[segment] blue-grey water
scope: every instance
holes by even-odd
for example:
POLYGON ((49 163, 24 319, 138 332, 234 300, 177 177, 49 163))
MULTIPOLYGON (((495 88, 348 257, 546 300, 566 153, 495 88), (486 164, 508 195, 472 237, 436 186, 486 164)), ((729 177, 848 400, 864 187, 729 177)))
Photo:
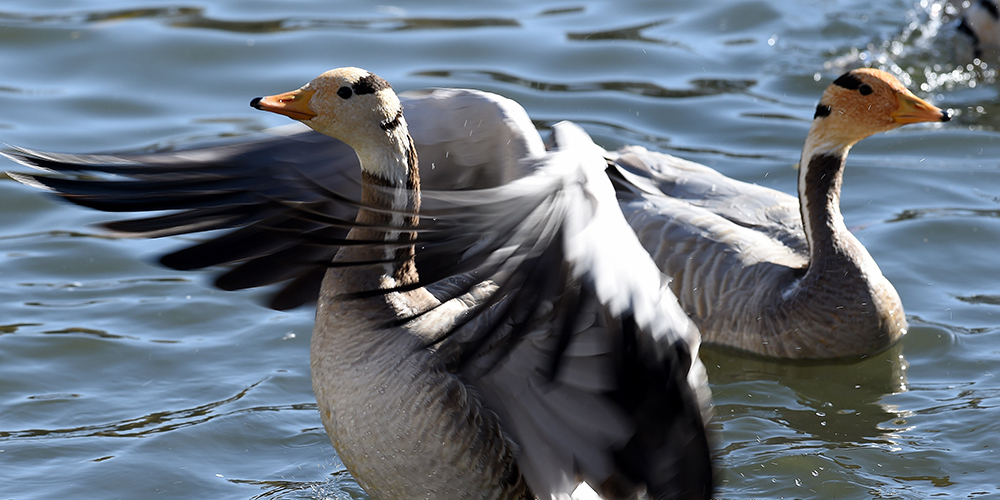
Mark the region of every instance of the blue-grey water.
MULTIPOLYGON (((1000 274, 1000 110, 995 65, 973 69, 956 60, 947 4, 928 0, 820 1, 738 0, 674 1, 400 1, 384 5, 344 1, 6 0, 0 7, 0 143, 67 152, 173 149, 253 134, 289 120, 250 109, 251 97, 294 89, 326 69, 348 65, 368 67, 402 90, 432 86, 463 86, 497 92, 520 101, 542 129, 561 119, 577 120, 606 148, 633 142, 702 162, 732 176, 793 193, 799 154, 819 93, 845 68, 867 61, 893 71, 920 95, 957 113, 951 123, 909 127, 864 141, 850 154, 842 204, 846 220, 900 292, 912 327, 902 343, 887 352, 839 364, 777 363, 704 349, 715 400, 719 499, 1000 497, 1000 274)), ((92 225, 112 217, 71 206, 5 178, 0 181, 0 499, 119 499, 164 498, 262 499, 367 498, 334 455, 315 410, 307 368, 312 311, 275 312, 259 305, 265 291, 225 293, 209 287, 211 273, 178 273, 155 266, 155 257, 185 241, 113 239, 92 225)), ((0 159, 0 169, 19 168, 0 159)))

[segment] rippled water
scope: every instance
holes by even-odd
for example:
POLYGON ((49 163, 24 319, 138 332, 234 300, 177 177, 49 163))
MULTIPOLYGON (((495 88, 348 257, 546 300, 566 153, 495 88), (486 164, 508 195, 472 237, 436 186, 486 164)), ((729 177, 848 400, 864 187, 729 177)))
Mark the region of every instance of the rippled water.
MULTIPOLYGON (((7 0, 0 13, 0 141, 32 148, 77 152, 175 148, 249 134, 288 121, 247 107, 249 98, 297 87, 331 66, 357 65, 373 70, 401 90, 431 86, 464 86, 494 91, 522 102, 541 129, 563 118, 578 121, 607 148, 633 142, 706 163, 733 176, 794 193, 795 165, 818 95, 847 66, 872 61, 897 73, 923 96, 958 113, 950 124, 910 127, 865 141, 852 152, 845 178, 844 217, 901 293, 912 329, 901 344, 885 353, 838 364, 777 363, 705 349, 716 405, 720 498, 904 498, 996 496, 1000 429, 1000 294, 997 290, 1000 240, 1000 110, 993 66, 972 67, 954 57, 949 10, 939 2, 888 1, 518 2, 413 1, 373 7, 360 2, 53 1, 7 0)), ((209 273, 177 273, 154 266, 155 256, 183 242, 116 240, 89 226, 110 217, 65 205, 6 179, 0 182, 0 499, 226 498, 365 498, 333 453, 315 409, 307 371, 311 311, 274 312, 258 305, 264 292, 225 293, 211 289, 209 273)))

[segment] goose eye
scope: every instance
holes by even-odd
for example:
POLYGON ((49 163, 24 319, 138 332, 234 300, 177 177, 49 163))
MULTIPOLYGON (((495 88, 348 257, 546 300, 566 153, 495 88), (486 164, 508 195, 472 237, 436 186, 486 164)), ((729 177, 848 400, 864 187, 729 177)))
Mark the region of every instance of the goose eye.
POLYGON ((866 96, 872 93, 873 91, 872 87, 867 84, 863 84, 859 86, 858 91, 859 91, 861 95, 866 96))
POLYGON ((337 95, 343 99, 347 99, 351 97, 353 93, 351 88, 346 86, 342 87, 340 87, 337 91, 337 95))

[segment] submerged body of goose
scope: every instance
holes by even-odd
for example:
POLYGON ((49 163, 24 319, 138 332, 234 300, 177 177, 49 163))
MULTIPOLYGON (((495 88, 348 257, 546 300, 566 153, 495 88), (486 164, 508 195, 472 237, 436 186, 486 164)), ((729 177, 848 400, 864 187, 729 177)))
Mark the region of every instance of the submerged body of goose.
MULTIPOLYGON (((109 211, 176 210, 168 214, 108 224, 115 231, 151 237, 221 228, 233 231, 164 257, 164 263, 183 269, 229 262, 241 263, 219 279, 220 287, 236 288, 288 281, 274 301, 283 307, 316 299, 317 313, 311 348, 313 385, 323 423, 342 461, 372 498, 567 498, 583 482, 604 498, 632 498, 644 490, 653 498, 709 498, 713 485, 706 426, 708 399, 704 370, 698 359, 698 334, 620 213, 602 152, 577 126, 562 123, 554 129, 559 148, 545 153, 536 136, 498 133, 437 144, 453 164, 442 164, 437 183, 450 191, 423 190, 417 152, 399 101, 385 80, 358 68, 328 71, 297 91, 253 100, 253 107, 285 115, 347 143, 357 155, 352 163, 333 153, 316 163, 259 164, 252 168, 233 161, 232 149, 196 151, 174 156, 132 157, 47 155, 18 150, 7 154, 18 161, 51 170, 115 174, 117 179, 14 174, 19 181, 51 189, 74 203, 109 211), (464 176, 461 161, 473 173, 478 165, 506 165, 487 176, 464 176), (503 144, 503 151, 483 155, 482 144, 503 144)), ((450 96, 469 103, 451 114, 484 110, 517 121, 527 118, 506 112, 503 102, 472 93, 450 96)), ((425 96, 425 105, 433 109, 434 96, 425 96)), ((437 158, 431 143, 427 158, 437 158)))
POLYGON ((849 149, 862 138, 909 123, 947 121, 950 115, 910 93, 895 77, 875 69, 856 69, 841 76, 828 87, 819 102, 801 155, 797 197, 728 178, 709 168, 634 146, 611 155, 623 179, 617 185, 621 209, 661 270, 673 279, 671 287, 702 333, 703 341, 781 358, 830 358, 861 355, 880 351, 902 338, 908 326, 899 296, 866 249, 846 227, 839 205, 843 171, 849 149))

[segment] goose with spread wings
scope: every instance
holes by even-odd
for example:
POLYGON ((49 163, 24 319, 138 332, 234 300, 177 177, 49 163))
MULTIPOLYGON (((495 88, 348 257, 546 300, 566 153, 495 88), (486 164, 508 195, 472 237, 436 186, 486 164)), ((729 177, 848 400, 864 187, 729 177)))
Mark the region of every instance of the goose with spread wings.
POLYGON ((388 82, 363 69, 343 68, 327 72, 296 91, 252 100, 252 107, 288 116, 344 143, 309 135, 162 155, 71 156, 12 150, 7 156, 47 171, 41 174, 11 174, 19 181, 50 190, 78 205, 112 212, 167 211, 158 215, 107 223, 108 229, 123 234, 152 237, 216 230, 210 238, 165 256, 162 263, 182 270, 229 264, 216 283, 226 290, 283 283, 271 304, 284 309, 315 300, 317 311, 311 347, 312 379, 322 421, 342 461, 372 498, 566 498, 586 492, 605 498, 709 498, 714 477, 706 425, 709 403, 705 371, 698 358, 699 334, 621 214, 603 153, 580 128, 566 122, 555 126, 556 148, 546 152, 520 108, 500 98, 470 91, 435 91, 410 100, 407 116, 388 82), (406 126, 411 112, 444 120, 415 143, 406 126))

